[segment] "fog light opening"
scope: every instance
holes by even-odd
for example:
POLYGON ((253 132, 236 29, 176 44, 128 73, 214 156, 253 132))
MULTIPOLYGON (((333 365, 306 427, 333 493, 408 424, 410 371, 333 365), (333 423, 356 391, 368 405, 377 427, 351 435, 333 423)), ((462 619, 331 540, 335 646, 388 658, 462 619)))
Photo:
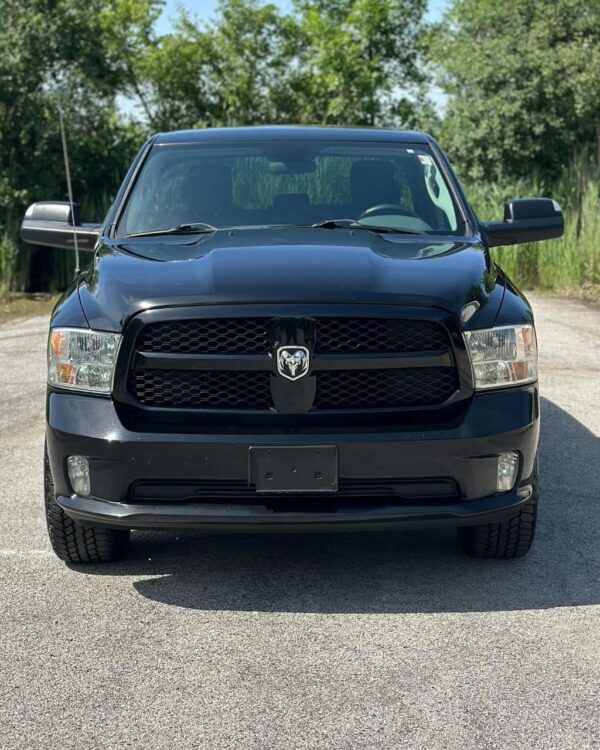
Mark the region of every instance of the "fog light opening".
POLYGON ((519 467, 519 454, 516 452, 501 453, 498 457, 497 482, 497 490, 500 492, 508 491, 513 488, 516 480, 519 467))
POLYGON ((67 462, 68 474, 71 486, 75 494, 82 496, 87 496, 91 494, 89 463, 87 457, 76 455, 67 457, 67 462))

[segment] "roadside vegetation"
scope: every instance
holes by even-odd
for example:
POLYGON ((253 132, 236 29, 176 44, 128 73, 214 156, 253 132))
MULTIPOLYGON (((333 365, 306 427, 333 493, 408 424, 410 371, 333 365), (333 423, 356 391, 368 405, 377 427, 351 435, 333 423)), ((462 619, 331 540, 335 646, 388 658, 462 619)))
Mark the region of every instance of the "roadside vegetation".
POLYGON ((512 279, 523 288, 558 292, 598 302, 600 298, 600 169, 595 158, 580 157, 572 160, 556 180, 549 184, 536 177, 487 184, 474 182, 465 186, 469 197, 481 220, 502 218, 501 207, 505 199, 517 196, 549 195, 559 202, 565 214, 565 235, 560 239, 511 247, 495 248, 493 254, 495 259, 512 279))
POLYGON ((182 10, 169 34, 157 35, 156 22, 163 6, 159 0, 13 0, 0 0, 0 297, 15 292, 57 292, 72 278, 73 260, 68 253, 24 246, 18 239, 18 227, 26 206, 34 200, 67 198, 56 108, 65 111, 75 192, 85 220, 101 219, 130 161, 143 139, 157 130, 210 126, 285 123, 421 128, 434 134, 449 154, 481 219, 501 218, 504 198, 546 194, 560 201, 566 216, 565 237, 545 244, 494 250, 495 257, 514 280, 523 286, 600 297, 600 4, 582 0, 512 0, 508 5, 491 0, 450 0, 443 20, 433 25, 426 21, 427 0, 294 0, 281 6, 258 0, 220 0, 212 20, 201 22, 182 10))
POLYGON ((60 296, 56 294, 38 293, 29 294, 25 293, 5 292, 0 303, 0 325, 9 321, 21 318, 28 318, 40 315, 49 315, 60 296))

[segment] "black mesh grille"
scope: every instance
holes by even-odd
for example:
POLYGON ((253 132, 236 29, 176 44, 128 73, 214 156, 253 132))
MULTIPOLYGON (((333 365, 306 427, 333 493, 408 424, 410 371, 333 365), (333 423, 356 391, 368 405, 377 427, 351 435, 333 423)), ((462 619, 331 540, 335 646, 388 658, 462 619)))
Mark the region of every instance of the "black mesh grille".
MULTIPOLYGON (((309 337, 305 342, 315 356, 344 354, 367 355, 388 354, 395 355, 451 351, 449 336, 444 326, 437 322, 397 318, 317 317, 306 316, 301 318, 277 319, 267 317, 194 319, 153 322, 144 327, 135 344, 136 351, 156 354, 227 355, 267 354, 273 351, 278 331, 296 328, 309 337)), ((165 362, 163 370, 155 359, 153 368, 138 361, 128 376, 128 390, 142 406, 170 409, 258 410, 267 411, 274 407, 270 378, 276 374, 270 370, 238 369, 213 370, 209 368, 173 369, 165 362)), ((454 367, 431 367, 376 370, 365 364, 364 369, 313 371, 316 381, 316 395, 312 410, 319 411, 420 407, 442 404, 460 387, 454 367)), ((279 392, 274 391, 275 399, 280 398, 279 392)), ((310 407, 302 406, 300 413, 310 407)))
POLYGON ((445 331, 439 324, 427 321, 418 321, 389 318, 347 318, 318 318, 316 329, 316 351, 322 353, 354 352, 369 353, 419 352, 447 349, 448 344, 445 331))
POLYGON ((392 370, 326 371, 318 374, 315 406, 321 409, 345 409, 399 407, 433 405, 442 403, 450 397, 458 387, 456 375, 453 368, 411 368, 413 369, 392 370))
POLYGON ((266 409, 271 405, 269 372, 237 371, 195 371, 140 369, 131 371, 129 384, 130 390, 141 403, 147 406, 170 408, 245 409, 266 409))
MULTIPOLYGON (((392 318, 339 318, 317 318, 315 324, 315 353, 393 353, 433 351, 447 349, 448 343, 445 329, 435 322, 396 319, 392 318)), ((138 342, 137 349, 147 352, 205 354, 213 353, 244 354, 267 353, 271 347, 271 318, 224 318, 220 319, 201 319, 152 323, 145 328, 138 342)))
POLYGON ((203 353, 250 354, 267 352, 269 348, 269 319, 261 318, 200 319, 154 323, 147 326, 138 341, 137 348, 142 351, 148 352, 201 354, 203 353))

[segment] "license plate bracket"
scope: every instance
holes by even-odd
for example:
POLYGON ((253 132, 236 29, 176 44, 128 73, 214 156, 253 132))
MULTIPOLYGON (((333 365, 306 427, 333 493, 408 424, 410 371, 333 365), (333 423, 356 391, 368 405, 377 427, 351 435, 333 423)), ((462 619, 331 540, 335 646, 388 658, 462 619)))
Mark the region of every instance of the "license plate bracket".
POLYGON ((249 483, 255 487, 257 492, 265 493, 272 492, 305 493, 335 492, 338 488, 338 446, 279 446, 273 447, 261 446, 249 448, 249 483))

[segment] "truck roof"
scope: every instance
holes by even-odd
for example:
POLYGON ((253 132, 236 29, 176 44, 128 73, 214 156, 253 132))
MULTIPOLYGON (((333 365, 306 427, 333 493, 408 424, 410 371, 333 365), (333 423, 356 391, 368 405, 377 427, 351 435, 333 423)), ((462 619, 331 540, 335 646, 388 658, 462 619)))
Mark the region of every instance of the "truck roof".
POLYGON ((430 138, 427 134, 421 132, 378 128, 349 128, 314 126, 257 126, 253 127, 234 127, 195 129, 158 133, 155 144, 168 144, 219 141, 253 141, 276 140, 357 141, 423 143, 429 142, 430 138))

